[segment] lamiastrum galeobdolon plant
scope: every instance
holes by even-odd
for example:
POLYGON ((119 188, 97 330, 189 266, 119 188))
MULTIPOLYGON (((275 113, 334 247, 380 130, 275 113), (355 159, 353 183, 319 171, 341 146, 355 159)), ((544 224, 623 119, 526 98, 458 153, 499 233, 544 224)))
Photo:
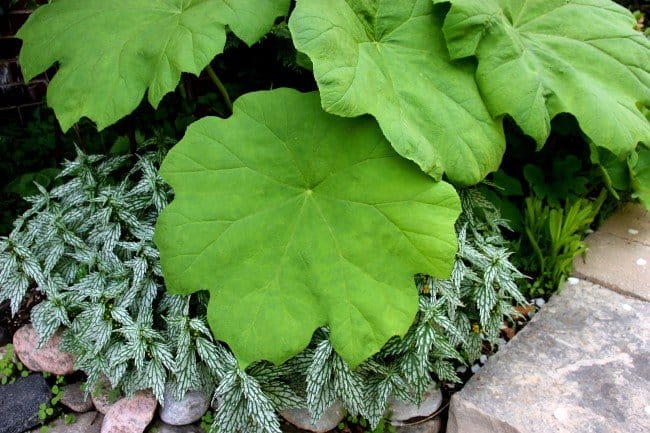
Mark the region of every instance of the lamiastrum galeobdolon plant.
MULTIPOLYGON (((241 368, 261 359, 279 364, 306 348, 316 327, 327 326, 333 350, 353 367, 379 351, 392 335, 405 335, 417 310, 417 296, 409 281, 415 272, 443 278, 451 271, 457 242, 453 227, 460 208, 457 196, 443 178, 458 186, 473 185, 498 168, 505 146, 502 117, 509 116, 542 147, 550 131, 550 119, 561 113, 572 113, 592 148, 592 160, 600 166, 613 189, 632 189, 647 205, 650 125, 644 112, 650 105, 650 42, 635 29, 631 13, 607 0, 532 0, 527 2, 458 0, 353 1, 297 0, 288 22, 295 47, 310 58, 320 93, 302 94, 283 89, 246 95, 237 100, 231 119, 202 119, 188 129, 187 135, 169 154, 160 171, 177 193, 173 203, 159 217, 156 232, 167 289, 180 295, 208 288, 212 293, 207 313, 214 337, 229 344, 241 368), (315 107, 318 99, 323 110, 349 119, 336 118, 315 107)), ((60 67, 48 90, 48 100, 65 130, 85 115, 103 129, 134 110, 146 91, 153 106, 177 85, 181 72, 199 73, 224 47, 226 28, 251 45, 271 28, 276 17, 289 15, 289 1, 155 0, 138 1, 57 0, 38 9, 18 33, 24 42, 20 60, 27 80, 57 61, 60 67)))
POLYGON ((496 343, 504 316, 512 316, 514 302, 524 302, 517 289, 517 280, 523 276, 509 263, 508 243, 502 237, 501 228, 506 227, 497 210, 474 189, 460 191, 464 210, 456 224, 459 245, 450 279, 437 279, 422 275, 417 276, 419 298, 416 318, 403 339, 394 337, 354 371, 333 348, 328 327, 319 328, 306 349, 277 367, 270 362, 256 362, 244 371, 224 345, 214 341, 207 325, 205 292, 190 297, 166 294, 157 251, 152 241, 154 221, 171 193, 155 170, 170 141, 161 138, 147 141, 134 167, 129 156, 79 155, 65 164, 57 186, 29 198, 32 208, 15 221, 15 228, 0 244, 0 299, 9 299, 16 310, 30 287, 35 286, 48 297, 32 310, 32 322, 44 342, 58 329, 63 328, 63 349, 75 355, 77 367, 87 373, 89 393, 104 385, 100 376, 105 375, 114 389, 129 394, 139 389, 151 388, 158 399, 164 401, 166 390, 176 399, 188 390, 201 389, 221 403, 213 424, 223 431, 277 431, 278 423, 274 411, 292 407, 307 407, 316 419, 337 399, 343 401, 349 412, 367 417, 373 426, 384 416, 386 402, 391 394, 413 403, 430 385, 432 374, 440 380, 457 381, 454 363, 472 362, 480 356, 484 341, 496 343))

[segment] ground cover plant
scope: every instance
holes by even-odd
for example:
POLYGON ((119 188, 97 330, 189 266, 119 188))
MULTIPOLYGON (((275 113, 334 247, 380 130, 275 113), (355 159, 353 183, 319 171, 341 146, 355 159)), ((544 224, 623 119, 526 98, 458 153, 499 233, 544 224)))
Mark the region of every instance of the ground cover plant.
MULTIPOLYGON (((78 356, 78 365, 96 382, 101 372, 126 393, 150 386, 160 399, 166 384, 179 393, 196 388, 215 389, 221 403, 213 424, 224 431, 278 431, 274 409, 305 405, 315 417, 338 397, 353 415, 361 414, 377 425, 389 394, 415 402, 432 378, 456 380, 453 363, 475 360, 485 339, 494 343, 504 316, 510 316, 513 304, 525 302, 516 283, 522 276, 509 261, 509 244, 501 232, 510 226, 474 186, 499 167, 516 128, 541 150, 553 134, 554 120, 565 115, 575 120, 573 130, 586 143, 588 163, 599 169, 597 177, 613 196, 632 194, 648 205, 650 146, 650 45, 631 13, 607 0, 566 1, 452 0, 369 1, 275 0, 266 2, 205 0, 145 1, 56 0, 38 9, 18 33, 24 44, 20 59, 27 80, 57 62, 58 70, 48 89, 48 101, 64 131, 85 117, 104 129, 135 110, 145 95, 154 108, 179 85, 182 73, 208 73, 223 99, 225 119, 210 117, 193 122, 183 139, 169 151, 157 174, 161 153, 109 158, 81 153, 61 173, 66 182, 49 191, 43 187, 2 245, 0 295, 11 300, 14 312, 31 286, 48 295, 31 316, 44 340, 61 325, 67 329, 64 347, 78 356), (296 46, 285 46, 291 66, 313 74, 316 88, 274 89, 231 97, 211 62, 233 38, 251 46, 269 33, 296 46), (183 344, 168 343, 165 334, 183 335, 183 344), (360 395, 375 395, 369 406, 360 395)), ((535 166, 527 168, 532 193, 565 206, 561 199, 544 189, 535 166)), ((550 238, 563 231, 562 212, 548 210, 550 238)), ((565 272, 566 255, 556 251, 560 278, 565 272)), ((560 195, 583 194, 585 185, 578 183, 560 195)), ((600 207, 582 196, 580 209, 600 207)), ((531 222, 521 218, 519 227, 532 233, 531 222)), ((557 166, 575 167, 575 160, 563 159, 557 166)))
POLYGON ((205 292, 187 296, 169 295, 162 280, 159 254, 152 241, 154 220, 172 193, 155 170, 171 142, 158 140, 146 140, 137 163, 131 166, 131 155, 108 156, 79 154, 63 166, 59 186, 30 197, 31 208, 16 221, 16 227, 0 245, 0 297, 9 299, 16 310, 31 286, 37 286, 47 297, 32 310, 32 321, 43 342, 63 326, 62 348, 76 356, 76 366, 87 374, 87 390, 101 386, 101 376, 106 376, 114 388, 127 394, 150 387, 161 401, 166 388, 179 398, 186 390, 201 389, 222 401, 213 424, 227 431, 275 431, 278 425, 273 411, 291 407, 307 407, 316 418, 338 398, 344 402, 350 413, 366 417, 373 426, 381 421, 390 394, 414 402, 428 387, 434 374, 438 380, 459 381, 454 369, 458 363, 471 363, 481 355, 484 340, 496 345, 503 318, 514 314, 513 302, 525 303, 516 283, 523 277, 509 261, 508 243, 502 236, 501 227, 506 225, 495 208, 474 189, 460 191, 464 210, 456 223, 459 245, 450 279, 418 275, 415 281, 417 303, 410 327, 403 339, 395 337, 353 370, 333 348, 330 328, 320 327, 304 350, 277 366, 267 362, 255 362, 245 370, 225 346, 214 340, 207 324, 207 297, 205 292))

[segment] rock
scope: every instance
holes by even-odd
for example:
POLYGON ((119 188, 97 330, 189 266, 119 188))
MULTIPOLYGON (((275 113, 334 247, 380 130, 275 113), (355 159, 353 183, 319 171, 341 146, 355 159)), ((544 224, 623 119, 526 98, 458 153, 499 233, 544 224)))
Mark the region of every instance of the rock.
POLYGON ((399 425, 412 418, 429 416, 439 409, 442 402, 442 393, 437 387, 437 383, 432 383, 423 396, 421 404, 417 405, 405 403, 393 397, 389 398, 388 405, 388 409, 390 413, 391 423, 395 425, 399 425))
POLYGON ((99 384, 96 389, 91 391, 91 400, 96 410, 101 413, 105 415, 111 405, 117 401, 117 399, 113 400, 110 395, 112 390, 111 383, 106 377, 102 375, 99 384))
POLYGON ((18 378, 14 383, 0 386, 0 433, 20 433, 38 425, 40 421, 38 415, 39 408, 40 404, 48 402, 51 397, 50 389, 44 378, 39 374, 33 374, 26 377, 18 378))
POLYGON ((179 401, 174 400, 170 392, 164 392, 164 405, 160 411, 160 418, 167 424, 178 426, 187 425, 200 420, 207 410, 210 403, 202 391, 190 391, 185 394, 184 398, 179 401))
POLYGON ((149 430, 149 433, 205 433, 202 429, 194 425, 175 426, 167 424, 159 420, 157 420, 149 430))
POLYGON ((442 423, 439 417, 435 417, 432 419, 423 421, 412 424, 407 424, 400 426, 396 426, 396 433, 439 433, 442 427, 442 423))
POLYGON ((645 300, 650 302, 650 267, 647 263, 650 258, 650 245, 625 239, 609 233, 598 231, 584 239, 589 248, 585 255, 578 256, 574 261, 574 276, 584 279, 619 292, 623 294, 645 300))
POLYGON ((321 418, 314 422, 307 409, 289 409, 278 412, 284 419, 295 426, 308 431, 316 433, 324 433, 337 427, 340 422, 344 419, 345 413, 343 405, 337 400, 333 405, 326 409, 321 418))
POLYGON ((63 395, 61 399, 62 404, 75 412, 82 413, 90 411, 93 407, 93 403, 90 396, 86 397, 84 392, 81 388, 81 383, 75 383, 65 386, 63 395))
POLYGON ((650 432, 650 418, 644 412, 650 397, 650 303, 638 299, 630 298, 596 285, 582 281, 576 285, 566 284, 559 295, 554 295, 529 324, 505 347, 498 351, 482 369, 451 400, 447 433, 559 433, 645 433, 650 432))
POLYGON ((608 233, 627 240, 644 244, 650 246, 650 212, 639 204, 628 203, 621 209, 609 218, 599 228, 597 232, 608 233))
POLYGON ((38 336, 36 331, 33 326, 30 324, 22 327, 15 333, 13 339, 14 351, 22 363, 29 369, 33 371, 43 371, 58 375, 66 375, 74 372, 74 357, 70 354, 60 351, 59 346, 61 339, 60 333, 56 333, 50 340, 39 349, 38 346, 38 336))
POLYGON ((138 391, 131 397, 125 397, 112 404, 108 409, 105 415, 100 433, 142 433, 153 418, 157 406, 157 402, 151 391, 138 391))
MULTIPOLYGON (((100 433, 100 431, 103 419, 103 415, 94 411, 80 414, 73 414, 74 420, 70 423, 66 423, 65 418, 59 418, 47 426, 47 433, 100 433)), ((41 433, 41 429, 39 428, 31 431, 31 433, 41 433)))

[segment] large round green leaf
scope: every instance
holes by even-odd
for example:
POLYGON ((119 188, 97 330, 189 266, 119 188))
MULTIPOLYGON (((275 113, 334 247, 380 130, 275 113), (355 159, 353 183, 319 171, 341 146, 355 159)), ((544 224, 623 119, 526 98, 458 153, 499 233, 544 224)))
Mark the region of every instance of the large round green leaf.
POLYGON ((372 1, 338 0, 298 0, 289 24, 296 47, 310 57, 321 94, 322 105, 328 112, 348 117, 369 113, 375 117, 387 138, 398 153, 414 161, 427 173, 438 179, 444 171, 454 183, 473 185, 498 168, 505 148, 500 120, 493 120, 483 103, 474 80, 474 65, 466 61, 451 63, 441 30, 442 20, 435 11, 431 0, 382 0, 372 1))
POLYGON ((450 2, 451 6, 443 28, 451 56, 456 59, 474 55, 478 58, 476 79, 492 116, 511 115, 524 132, 543 145, 550 132, 550 119, 560 113, 570 113, 575 116, 582 130, 596 146, 608 149, 620 157, 633 151, 639 142, 650 143, 650 124, 641 111, 641 105, 650 106, 650 42, 643 34, 633 29, 635 21, 629 11, 608 0, 434 0, 439 3, 450 2))
POLYGON ((54 63, 59 61, 59 68, 48 88, 47 101, 54 110, 64 131, 84 116, 94 120, 100 130, 115 122, 135 109, 149 87, 148 99, 155 108, 163 96, 175 88, 182 72, 190 72, 198 75, 214 56, 223 51, 226 25, 250 45, 269 30, 277 16, 287 13, 289 0, 58 0, 37 9, 17 34, 24 41, 20 54, 20 62, 26 81, 44 71, 54 63))
POLYGON ((169 153, 161 168, 162 177, 174 187, 175 199, 160 215, 155 232, 167 287, 173 293, 190 293, 204 288, 211 291, 208 319, 216 338, 227 342, 243 366, 261 358, 279 363, 305 349, 315 329, 324 325, 330 326, 332 343, 340 355, 354 366, 378 351, 391 336, 405 334, 417 311, 417 295, 412 276, 420 272, 442 277, 449 275, 456 248, 454 224, 460 210, 459 199, 450 184, 434 181, 411 163, 394 152, 372 118, 345 119, 322 112, 317 93, 303 94, 293 90, 281 89, 244 95, 236 101, 232 118, 204 118, 189 127, 185 137, 169 153))

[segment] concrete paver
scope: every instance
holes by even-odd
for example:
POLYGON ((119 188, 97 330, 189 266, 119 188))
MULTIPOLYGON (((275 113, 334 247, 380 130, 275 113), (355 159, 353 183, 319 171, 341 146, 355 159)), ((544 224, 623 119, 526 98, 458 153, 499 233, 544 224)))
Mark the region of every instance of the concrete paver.
POLYGON ((462 391, 452 396, 447 433, 650 433, 650 213, 638 205, 629 204, 617 213, 586 239, 589 249, 584 257, 577 258, 574 263, 574 275, 580 277, 574 285, 567 283, 561 293, 555 296, 511 342, 488 361, 487 365, 466 384, 462 391))
POLYGON ((628 295, 650 301, 650 246, 628 240, 609 233, 597 231, 586 238, 586 242, 589 249, 584 257, 577 257, 574 262, 573 275, 594 282, 628 295))
POLYGON ((598 230, 599 233, 608 233, 630 241, 639 243, 650 246, 650 212, 645 209, 642 205, 638 204, 629 203, 622 209, 613 215, 606 221, 602 225, 598 230))
POLYGON ((650 303, 629 297, 582 280, 575 285, 567 284, 561 294, 553 297, 540 313, 502 350, 488 360, 487 364, 452 398, 447 433, 650 433, 650 303))

